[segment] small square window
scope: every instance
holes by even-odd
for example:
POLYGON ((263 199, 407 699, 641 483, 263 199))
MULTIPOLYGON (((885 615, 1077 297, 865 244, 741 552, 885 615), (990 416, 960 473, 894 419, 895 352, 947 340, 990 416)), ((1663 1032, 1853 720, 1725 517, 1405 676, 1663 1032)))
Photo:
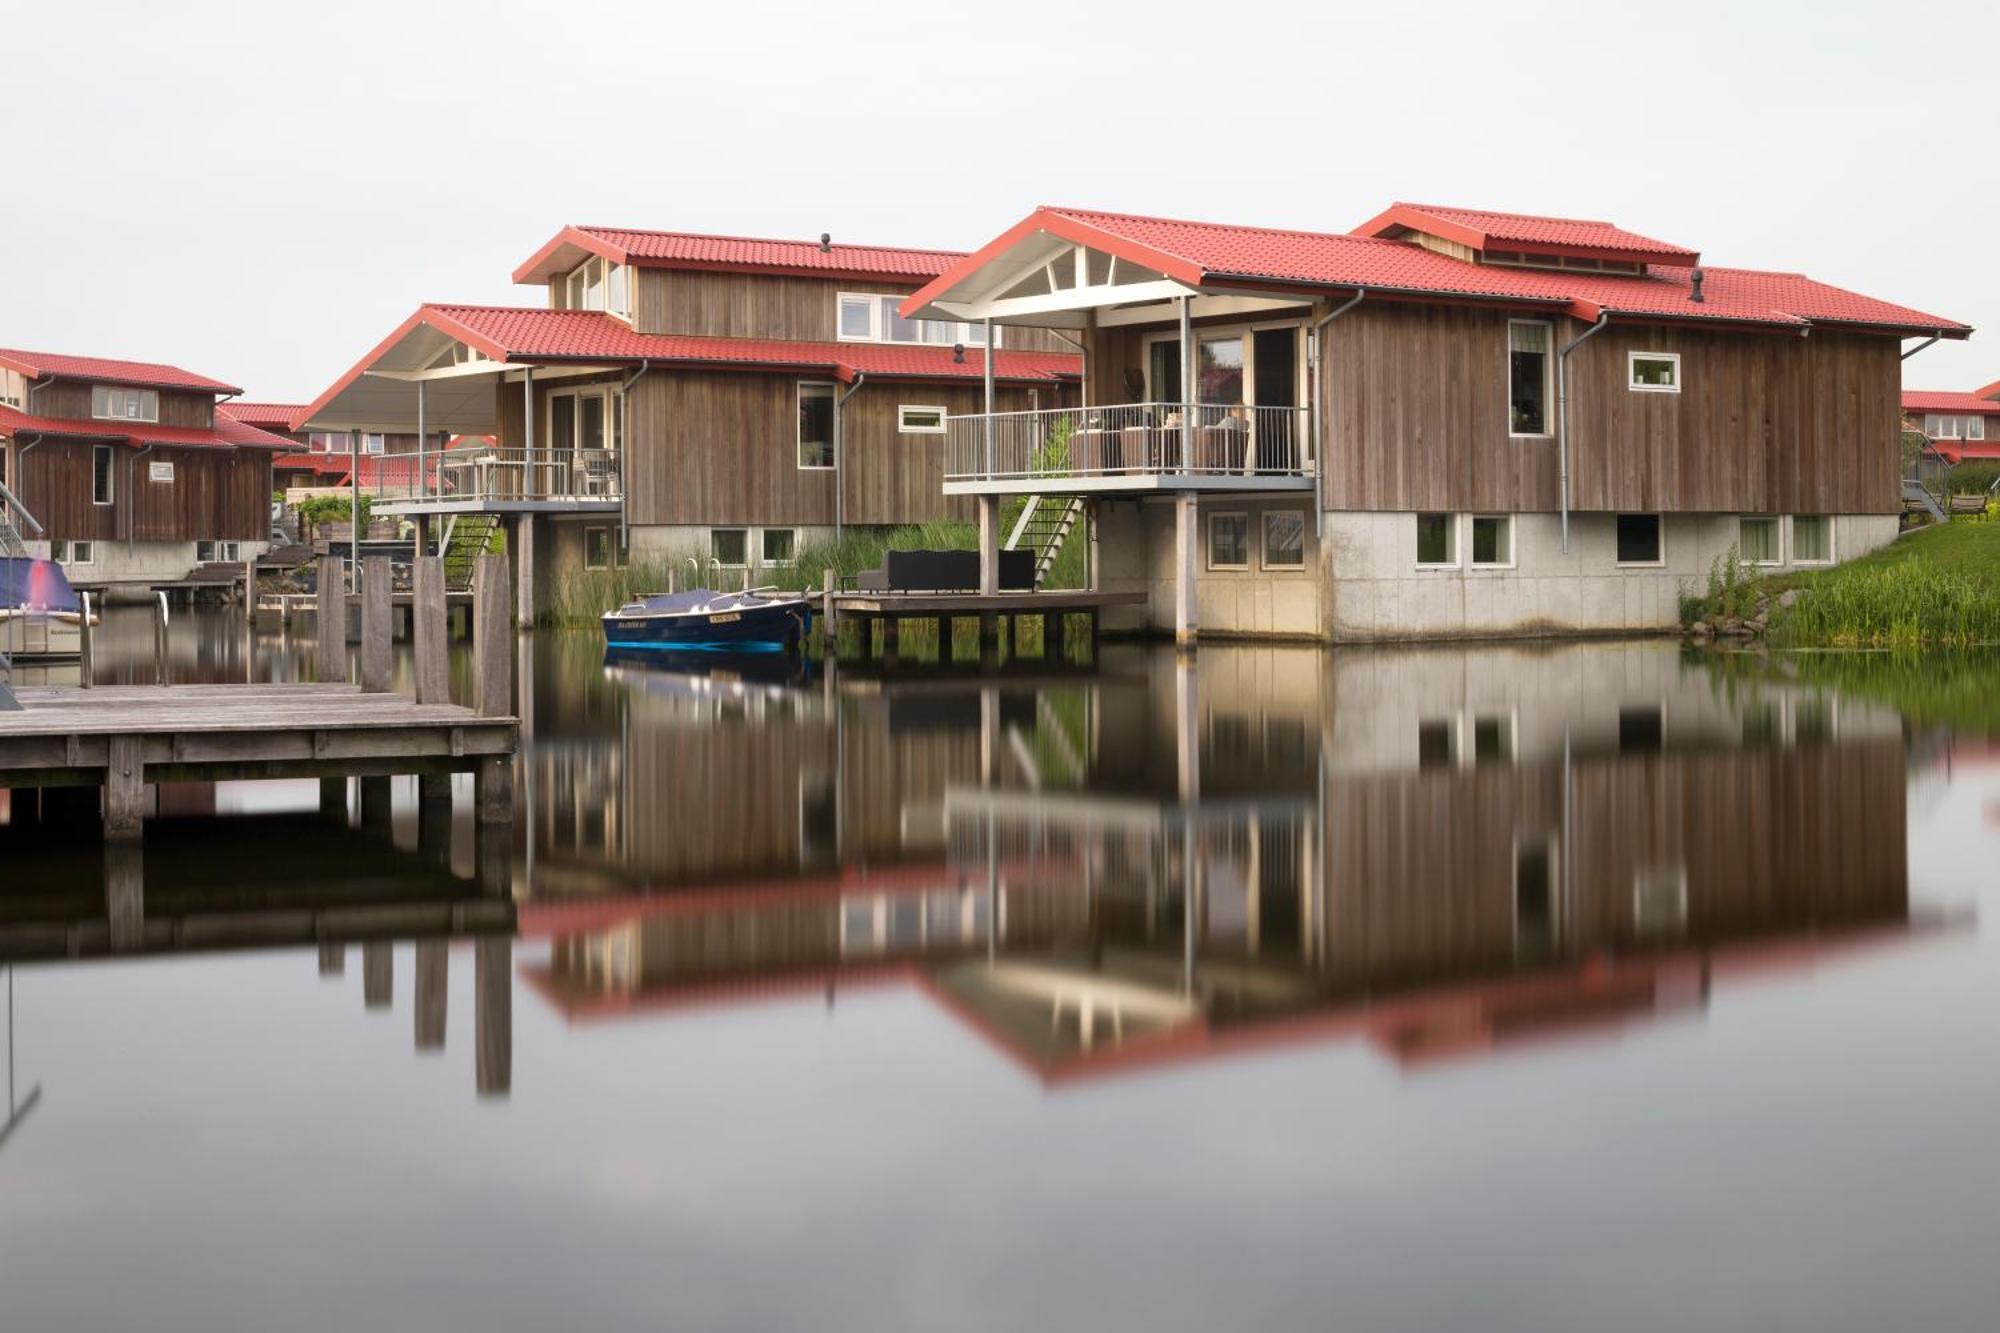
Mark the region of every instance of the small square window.
POLYGON ((796 539, 795 530, 787 528, 767 528, 762 530, 761 537, 762 563, 768 565, 790 565, 794 558, 796 539))
POLYGON ((1455 566, 1457 562, 1455 546, 1456 516, 1448 514, 1417 514, 1416 519, 1416 563, 1420 566, 1455 566))
POLYGON ((1209 552, 1208 567, 1213 570, 1239 570, 1248 568, 1248 515, 1241 513, 1217 513, 1209 517, 1209 552))
POLYGON ((585 528, 583 534, 583 562, 586 570, 606 570, 611 567, 613 548, 611 529, 606 526, 591 526, 585 528))
POLYGON ((1770 516, 1745 516, 1740 519, 1739 555, 1744 562, 1761 565, 1775 565, 1781 563, 1780 535, 1778 518, 1770 516))
POLYGON ((844 340, 873 340, 872 320, 875 300, 869 296, 841 295, 838 304, 839 337, 844 340))
POLYGON ((1482 716, 1475 718, 1473 727, 1474 759, 1476 764, 1510 762, 1514 755, 1512 717, 1482 716))
POLYGON ((899 432, 905 434, 941 434, 945 432, 946 411, 943 407, 900 405, 899 410, 899 432))
POLYGON ((1616 517, 1616 563, 1623 565, 1656 565, 1662 563, 1661 518, 1656 514, 1621 514, 1616 517))
POLYGON ((711 530, 711 555, 716 562, 725 567, 742 568, 747 562, 747 528, 718 528, 711 530))
POLYGON ((1265 512, 1263 524, 1263 566, 1268 569, 1302 569, 1304 565, 1304 540, 1305 514, 1297 509, 1265 512))
POLYGON ((64 562, 74 565, 86 565, 94 563, 94 542, 86 540, 58 543, 58 551, 55 557, 60 564, 64 562))
POLYGON ((1450 766, 1456 761, 1456 729, 1450 721, 1430 720, 1420 722, 1418 730, 1418 761, 1420 769, 1450 766))
POLYGON ((1633 351, 1628 354, 1628 377, 1630 390, 1642 392, 1679 393, 1680 389, 1680 355, 1676 353, 1662 353, 1633 351))
POLYGON ((1825 516, 1801 516, 1792 518, 1792 548, 1794 561, 1798 563, 1829 563, 1833 558, 1831 520, 1825 516))
POLYGON ((1664 726, 1663 711, 1658 706, 1652 707, 1621 709, 1619 716, 1619 749, 1621 753, 1644 754, 1661 753, 1664 748, 1664 726))
POLYGON ((1504 567, 1513 565, 1511 535, 1511 518, 1506 516, 1475 516, 1472 520, 1472 563, 1476 566, 1504 567))

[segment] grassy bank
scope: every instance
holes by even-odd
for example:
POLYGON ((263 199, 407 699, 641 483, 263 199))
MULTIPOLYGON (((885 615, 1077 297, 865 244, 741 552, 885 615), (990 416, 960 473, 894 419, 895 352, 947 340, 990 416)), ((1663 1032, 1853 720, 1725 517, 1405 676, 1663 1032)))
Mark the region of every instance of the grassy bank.
MULTIPOLYGON (((559 625, 594 625, 600 616, 637 596, 667 591, 670 572, 677 575, 679 587, 718 586, 726 591, 740 586, 743 570, 715 570, 706 563, 706 551, 686 550, 637 557, 623 567, 605 570, 565 570, 558 578, 544 619, 559 625)), ((977 526, 962 522, 936 522, 892 528, 851 529, 838 540, 800 542, 789 565, 762 567, 751 575, 755 585, 791 590, 821 589, 826 570, 832 569, 843 586, 861 571, 880 568, 885 552, 892 549, 977 549, 977 526)), ((1080 530, 1063 546, 1046 587, 1084 587, 1087 544, 1080 530)), ((1009 531, 1021 507, 1018 502, 1002 508, 1002 533, 1009 531)))
POLYGON ((1719 561, 1703 594, 1685 599, 1682 620, 1715 625, 1731 617, 1749 619, 1760 604, 1769 608, 1771 642, 1785 647, 1830 647, 1904 650, 2000 645, 2000 522, 1970 518, 1936 525, 1908 534, 1884 549, 1834 568, 1766 576, 1739 564, 1719 561))

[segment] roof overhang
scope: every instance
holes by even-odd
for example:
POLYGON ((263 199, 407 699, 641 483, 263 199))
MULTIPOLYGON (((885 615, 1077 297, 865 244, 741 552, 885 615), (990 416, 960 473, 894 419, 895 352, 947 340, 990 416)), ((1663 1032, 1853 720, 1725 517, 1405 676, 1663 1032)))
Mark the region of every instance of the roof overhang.
POLYGON ((1520 239, 1494 235, 1482 228, 1404 204, 1396 204, 1353 230, 1353 235, 1392 239, 1413 231, 1458 244, 1480 253, 1495 250, 1547 257, 1579 258, 1629 263, 1692 267, 1700 262, 1699 252, 1662 243, 1653 248, 1520 239))
POLYGON ((622 265, 631 262, 627 252, 598 237, 571 226, 566 227, 513 271, 512 281, 517 284, 543 283, 570 272, 594 255, 622 265))

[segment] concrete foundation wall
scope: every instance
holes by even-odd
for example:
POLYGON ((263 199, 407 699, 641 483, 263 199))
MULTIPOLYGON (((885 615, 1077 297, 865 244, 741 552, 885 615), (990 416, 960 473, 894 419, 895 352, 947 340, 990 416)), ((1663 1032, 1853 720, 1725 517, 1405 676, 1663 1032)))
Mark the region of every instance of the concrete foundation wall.
MULTIPOLYGON (((689 556, 698 558, 706 570, 713 528, 706 525, 649 525, 633 526, 628 537, 633 558, 673 560, 684 567, 689 556)), ((810 543, 833 541, 835 532, 831 526, 769 525, 794 532, 795 549, 810 543)), ((757 525, 714 525, 746 530, 749 566, 753 572, 766 566, 761 557, 765 527, 757 525)))
MULTIPOLYGON (((195 542, 135 542, 128 544, 120 539, 93 542, 92 557, 88 562, 68 560, 61 563, 72 586, 91 588, 119 585, 144 586, 180 582, 199 566, 195 542)), ((240 560, 249 560, 266 552, 269 542, 244 540, 237 543, 240 560)), ((49 543, 36 543, 33 549, 45 558, 50 553, 49 543)))

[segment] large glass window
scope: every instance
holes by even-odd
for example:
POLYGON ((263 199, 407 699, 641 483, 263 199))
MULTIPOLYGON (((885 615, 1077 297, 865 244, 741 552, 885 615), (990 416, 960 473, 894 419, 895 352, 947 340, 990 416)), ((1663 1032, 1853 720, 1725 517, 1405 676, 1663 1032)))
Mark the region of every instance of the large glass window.
POLYGON ((1416 560, 1419 565, 1432 566, 1450 566, 1456 564, 1455 537, 1456 523, 1452 514, 1416 514, 1416 560))
POLYGON ((1545 436, 1550 433, 1548 415, 1552 330, 1549 324, 1539 322, 1509 321, 1509 380, 1510 434, 1518 436, 1545 436))
POLYGON ((1158 403, 1182 403, 1180 342, 1176 339, 1170 340, 1162 339, 1149 344, 1150 399, 1158 403))
POLYGON ((1616 562, 1622 564, 1658 564, 1662 561, 1661 520, 1658 514, 1621 514, 1616 517, 1616 562))
POLYGON ((95 385, 92 390, 92 414, 94 418, 153 422, 159 421, 159 400, 157 390, 117 386, 95 385))
POLYGON ((1201 403, 1232 404, 1244 403, 1244 339, 1240 336, 1201 339, 1198 345, 1198 384, 1201 403))
POLYGON ((796 530, 788 528, 764 528, 761 533, 761 543, 762 563, 768 565, 789 565, 793 561, 796 545, 796 530))
POLYGON ((835 387, 831 384, 803 383, 798 386, 798 466, 802 469, 827 469, 833 467, 833 424, 835 387))

